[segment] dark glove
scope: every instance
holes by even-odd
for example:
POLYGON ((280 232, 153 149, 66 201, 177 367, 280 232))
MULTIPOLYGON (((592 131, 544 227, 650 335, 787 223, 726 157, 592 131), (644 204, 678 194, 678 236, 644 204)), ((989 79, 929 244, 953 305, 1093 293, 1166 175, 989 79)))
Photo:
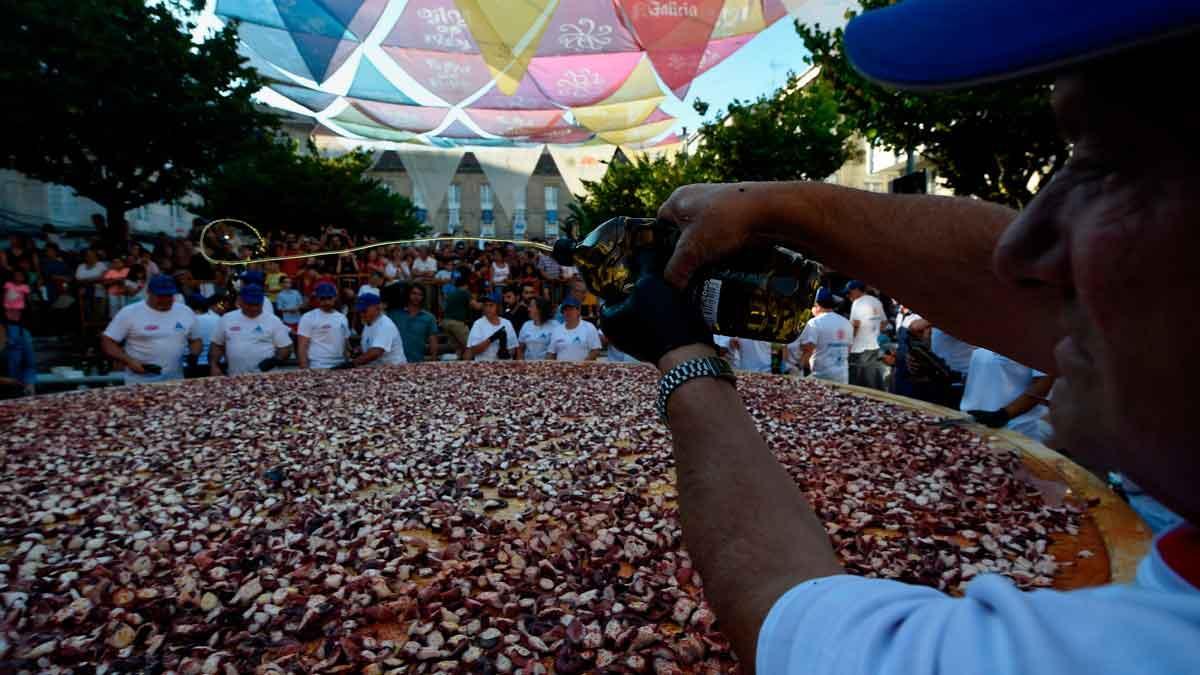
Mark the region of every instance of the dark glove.
POLYGON ((642 361, 656 364, 668 351, 691 344, 713 344, 712 333, 704 323, 698 311, 687 303, 682 293, 670 286, 659 276, 643 275, 638 281, 629 297, 617 304, 605 306, 600 317, 600 327, 611 342, 620 350, 642 361))
POLYGON ((1009 421, 1011 416, 1002 408, 996 411, 974 410, 966 411, 976 422, 992 428, 999 428, 1005 426, 1009 421))
POLYGON ((258 369, 262 372, 268 372, 276 367, 280 365, 280 361, 274 357, 268 357, 260 362, 258 365, 258 369))
POLYGON ((333 370, 337 370, 350 369, 354 367, 353 361, 348 360, 340 363, 329 369, 333 370))
POLYGON ((142 363, 142 367, 146 374, 157 375, 161 374, 163 371, 162 367, 156 364, 142 363))
POLYGON ((197 367, 199 355, 195 354, 188 354, 186 357, 186 364, 188 368, 193 368, 197 367))
POLYGON ((506 332, 503 327, 493 333, 488 339, 489 342, 494 342, 498 340, 505 342, 506 340, 506 332))

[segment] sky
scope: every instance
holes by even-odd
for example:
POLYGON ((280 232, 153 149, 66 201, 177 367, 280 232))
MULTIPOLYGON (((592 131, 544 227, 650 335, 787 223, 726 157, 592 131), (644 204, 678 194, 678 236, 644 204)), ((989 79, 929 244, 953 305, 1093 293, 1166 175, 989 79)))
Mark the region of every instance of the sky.
POLYGON ((669 95, 661 106, 664 111, 679 118, 681 124, 690 133, 698 129, 702 119, 691 106, 698 98, 711 105, 706 118, 711 118, 736 99, 748 100, 774 91, 786 82, 789 70, 800 74, 809 67, 803 60, 807 53, 802 40, 795 30, 792 17, 786 16, 765 30, 723 62, 705 73, 692 84, 685 100, 681 102, 669 95))

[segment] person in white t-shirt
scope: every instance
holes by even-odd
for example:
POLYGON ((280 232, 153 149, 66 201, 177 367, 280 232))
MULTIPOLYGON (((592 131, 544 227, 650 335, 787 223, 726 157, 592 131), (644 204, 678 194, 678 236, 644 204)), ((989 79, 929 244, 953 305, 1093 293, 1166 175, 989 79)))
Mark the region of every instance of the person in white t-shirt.
POLYGON ((551 335, 547 358, 562 361, 595 361, 603 348, 597 329, 592 323, 582 320, 581 302, 572 295, 563 299, 562 308, 564 322, 556 326, 551 335))
POLYGON ((211 342, 211 337, 216 330, 221 316, 214 308, 216 303, 202 295, 198 293, 190 296, 187 301, 189 307, 195 314, 196 319, 193 328, 193 335, 202 342, 198 353, 189 353, 185 360, 184 375, 188 378, 195 378, 208 376, 210 372, 208 361, 208 354, 211 342))
POLYGON ((494 292, 482 299, 483 316, 476 320, 473 324, 467 338, 468 352, 476 361, 492 361, 502 358, 508 358, 509 345, 515 350, 519 341, 511 322, 499 315, 500 293, 494 292))
POLYGON ((528 300, 527 305, 529 312, 529 318, 524 322, 518 335, 518 344, 516 359, 521 360, 543 360, 547 357, 552 336, 556 328, 560 325, 550 317, 553 312, 552 304, 547 299, 540 297, 535 297, 528 300))
POLYGON ((808 321, 800 336, 788 346, 788 351, 798 363, 808 364, 813 377, 845 384, 849 382, 849 353, 853 330, 852 323, 834 311, 842 301, 825 287, 817 291, 813 311, 814 317, 808 321))
POLYGON ((437 261, 434 257, 430 256, 428 247, 423 246, 418 249, 418 257, 413 262, 411 266, 411 275, 413 280, 427 280, 432 279, 438 270, 438 266, 437 261))
POLYGON ((869 387, 881 390, 885 389, 884 377, 885 370, 880 351, 878 340, 885 317, 882 303, 875 297, 866 293, 864 282, 853 280, 846 284, 844 293, 852 302, 850 320, 854 333, 850 350, 849 373, 850 384, 869 387))
MULTIPOLYGON (((266 289, 265 274, 258 270, 247 270, 241 274, 241 286, 252 285, 260 286, 266 289)), ((262 312, 268 316, 275 316, 275 312, 271 298, 264 295, 264 299, 262 305, 262 312)))
POLYGON ((724 355, 735 370, 743 370, 753 372, 770 372, 772 363, 772 346, 769 342, 719 335, 714 335, 714 342, 718 347, 726 352, 724 355))
POLYGON ((1045 406, 1055 378, 987 349, 977 348, 972 353, 968 377, 959 409, 971 415, 977 422, 993 428, 1004 427, 1044 443, 1050 438, 1051 429, 1046 417, 1049 409, 1045 406))
POLYGON ((352 366, 357 367, 371 365, 398 365, 407 363, 402 337, 391 318, 383 314, 381 300, 378 294, 368 293, 358 298, 356 306, 364 325, 361 344, 362 354, 352 361, 352 366))
POLYGON ((195 331, 195 312, 173 299, 178 289, 173 278, 166 275, 157 275, 150 280, 146 300, 125 306, 114 317, 101 336, 102 351, 111 359, 126 366, 125 383, 132 384, 177 379, 181 378, 185 354, 199 352, 202 343, 195 331))
POLYGON ((277 316, 266 314, 264 310, 265 293, 263 287, 255 284, 243 285, 239 293, 238 308, 223 315, 211 339, 209 358, 211 374, 216 377, 222 374, 220 364, 223 356, 227 361, 229 375, 258 372, 268 372, 287 359, 292 343, 289 330, 277 316))
POLYGON ((972 354, 977 347, 956 338, 935 326, 933 326, 930 337, 930 349, 952 369, 960 374, 964 380, 968 375, 972 354))
POLYGON ((318 307, 305 313, 300 319, 297 335, 297 355, 300 368, 327 369, 338 367, 346 362, 346 350, 351 330, 346 316, 336 310, 337 289, 331 283, 323 282, 316 286, 313 295, 317 302, 318 307))
POLYGON ((381 290, 384 280, 383 274, 378 271, 373 271, 370 275, 367 282, 361 285, 357 292, 357 297, 361 297, 365 294, 370 293, 377 295, 381 295, 381 290))
POLYGON ((507 282, 511 274, 510 268, 507 262, 497 253, 497 260, 491 263, 491 282, 493 288, 503 288, 507 282))

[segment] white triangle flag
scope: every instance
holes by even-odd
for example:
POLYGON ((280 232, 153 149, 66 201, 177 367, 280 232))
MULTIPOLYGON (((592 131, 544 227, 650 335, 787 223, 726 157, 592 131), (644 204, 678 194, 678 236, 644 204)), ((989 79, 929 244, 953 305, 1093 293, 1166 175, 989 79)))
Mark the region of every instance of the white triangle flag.
POLYGON ((421 203, 425 209, 431 213, 437 212, 454 177, 465 150, 458 148, 433 148, 407 144, 396 150, 414 186, 414 203, 421 203))
POLYGON ((543 145, 532 147, 471 147, 470 150, 475 156, 487 177, 495 196, 511 219, 515 216, 517 205, 524 206, 525 200, 520 198, 523 193, 543 151, 543 145))
POLYGON ((616 146, 607 144, 576 146, 561 146, 551 145, 547 146, 563 179, 571 193, 580 198, 587 192, 583 181, 598 181, 602 179, 616 150, 616 146))

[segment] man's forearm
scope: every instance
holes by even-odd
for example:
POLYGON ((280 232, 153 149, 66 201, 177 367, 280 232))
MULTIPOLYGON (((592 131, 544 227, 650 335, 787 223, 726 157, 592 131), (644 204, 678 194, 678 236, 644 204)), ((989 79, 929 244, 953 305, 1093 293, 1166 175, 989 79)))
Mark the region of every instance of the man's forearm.
POLYGON ((825 265, 877 285, 953 336, 972 344, 991 348, 1048 373, 1054 368, 1052 349, 1060 334, 1058 320, 1061 297, 1045 287, 1019 287, 1002 282, 993 272, 992 254, 1001 233, 1017 214, 1004 206, 970 198, 911 195, 879 194, 819 183, 751 183, 746 189, 756 191, 765 211, 758 218, 776 223, 764 235, 791 248, 810 253, 825 265), (876 251, 887 251, 888 255, 871 255, 876 251))
POLYGON ((601 351, 600 349, 594 349, 590 350, 585 360, 592 361, 598 359, 601 351))
POLYGON ((384 352, 382 348, 370 348, 353 361, 354 366, 361 366, 366 365, 380 358, 384 352))
POLYGON ((299 368, 304 369, 309 367, 308 351, 310 338, 301 335, 297 337, 297 356, 299 368))
POLYGON ((114 340, 105 335, 101 335, 101 340, 102 350, 106 356, 115 361, 127 365, 133 364, 133 359, 127 355, 121 346, 114 340))
POLYGON ((224 346, 213 342, 210 345, 208 360, 210 365, 210 373, 213 375, 220 375, 221 373, 219 362, 224 355, 224 346))
POLYGON ((1017 398, 1003 408, 1010 419, 1017 417, 1031 410, 1038 405, 1046 402, 1046 398, 1053 387, 1054 377, 1041 377, 1034 380, 1028 388, 1017 398))
POLYGON ((428 352, 425 360, 432 360, 436 361, 438 358, 438 345, 436 337, 431 335, 428 340, 428 352))
MULTIPOLYGON (((706 597, 711 602, 742 663, 752 672, 759 629, 773 603, 792 586, 808 579, 842 573, 824 528, 796 485, 764 443, 735 389, 726 382, 710 378, 699 378, 683 384, 670 398, 668 413, 674 442, 679 501, 685 543, 703 577, 706 597)), ((697 345, 671 351, 659 364, 664 371, 689 358, 714 354, 711 349, 697 345)))

